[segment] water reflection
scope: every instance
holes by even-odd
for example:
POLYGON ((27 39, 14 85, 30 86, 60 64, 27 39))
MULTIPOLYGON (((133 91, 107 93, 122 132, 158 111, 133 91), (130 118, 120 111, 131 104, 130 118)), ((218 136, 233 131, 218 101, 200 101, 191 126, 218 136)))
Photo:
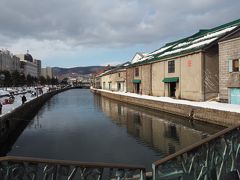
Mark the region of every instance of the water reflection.
POLYGON ((151 168, 151 163, 159 159, 201 139, 209 134, 219 131, 219 128, 196 122, 189 122, 188 120, 167 114, 158 112, 135 106, 128 105, 117 102, 91 94, 89 90, 79 89, 64 92, 57 95, 50 99, 32 119, 28 127, 19 131, 10 143, 4 149, 4 154, 19 156, 26 156, 42 158, 58 159, 62 159, 87 162, 100 162, 143 165, 149 169, 151 168))
POLYGON ((192 122, 187 119, 182 118, 164 113, 145 109, 131 105, 121 103, 114 101, 95 95, 94 99, 96 106, 100 108, 113 122, 120 126, 126 126, 128 134, 135 137, 141 142, 158 151, 166 155, 171 154, 206 137, 210 134, 214 133, 222 129, 222 127, 215 126, 211 126, 207 125, 209 128, 206 129, 206 124, 198 122, 192 122))

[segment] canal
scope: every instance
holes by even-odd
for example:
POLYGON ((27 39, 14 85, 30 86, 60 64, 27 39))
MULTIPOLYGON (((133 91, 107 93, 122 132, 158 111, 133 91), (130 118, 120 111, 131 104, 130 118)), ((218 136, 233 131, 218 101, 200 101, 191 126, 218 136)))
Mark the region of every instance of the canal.
POLYGON ((174 152, 198 141, 205 137, 222 129, 221 127, 196 122, 192 122, 183 118, 155 111, 121 103, 114 101, 92 94, 89 90, 79 89, 72 89, 54 96, 41 108, 21 134, 9 149, 8 155, 56 159, 73 160, 88 162, 104 162, 113 163, 136 164, 143 165, 149 169, 151 168, 151 163, 174 152))

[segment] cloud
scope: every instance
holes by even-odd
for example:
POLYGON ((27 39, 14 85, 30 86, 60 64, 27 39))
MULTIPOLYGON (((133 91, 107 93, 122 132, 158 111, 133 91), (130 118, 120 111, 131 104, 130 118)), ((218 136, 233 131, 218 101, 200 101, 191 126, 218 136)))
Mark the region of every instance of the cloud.
POLYGON ((200 0, 183 0, 179 1, 173 0, 99 0, 43 0, 39 1, 29 0, 2 0, 0 7, 0 46, 5 47, 12 48, 18 51, 32 48, 37 54, 63 51, 71 51, 75 48, 80 49, 103 48, 107 49, 116 48, 123 48, 139 45, 146 45, 154 43, 162 43, 176 39, 193 33, 199 29, 213 27, 239 18, 239 14, 240 0, 200 0))

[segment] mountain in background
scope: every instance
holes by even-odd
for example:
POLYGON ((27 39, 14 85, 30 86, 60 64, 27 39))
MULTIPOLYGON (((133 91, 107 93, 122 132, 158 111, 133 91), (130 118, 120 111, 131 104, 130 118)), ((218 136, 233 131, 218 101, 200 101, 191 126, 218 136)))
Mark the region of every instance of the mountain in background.
POLYGON ((103 66, 88 66, 86 67, 79 67, 67 68, 53 67, 53 75, 56 76, 60 79, 62 79, 66 77, 76 77, 80 75, 87 75, 92 74, 102 69, 103 68, 105 67, 103 66))

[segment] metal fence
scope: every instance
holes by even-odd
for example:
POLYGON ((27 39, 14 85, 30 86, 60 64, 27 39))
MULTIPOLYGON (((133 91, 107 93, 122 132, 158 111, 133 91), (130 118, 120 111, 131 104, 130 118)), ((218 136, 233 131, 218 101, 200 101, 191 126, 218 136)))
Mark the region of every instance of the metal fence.
POLYGON ((9 156, 0 158, 0 179, 3 180, 65 180, 103 180, 114 179, 118 180, 125 179, 134 179, 145 180, 145 168, 141 166, 134 166, 117 164, 95 163, 81 163, 73 161, 49 160, 39 159, 35 158, 17 157, 12 157, 9 156))
POLYGON ((201 141, 177 152, 152 164, 153 169, 151 173, 146 173, 144 166, 136 166, 117 164, 95 163, 87 163, 72 161, 66 161, 19 157, 14 157, 8 156, 0 158, 0 180, 71 180, 121 180, 126 179, 133 180, 142 180, 146 179, 146 174, 149 174, 148 179, 173 180, 240 180, 239 170, 240 172, 240 125, 239 125, 225 129, 220 132, 208 137, 201 141))
POLYGON ((154 162, 152 166, 153 168, 153 179, 155 180, 159 179, 163 180, 168 179, 175 180, 173 179, 190 180, 218 180, 223 179, 236 180, 240 179, 239 173, 240 167, 240 125, 238 125, 233 127, 225 129, 224 130, 209 137, 199 142, 165 158, 161 160, 154 162))

